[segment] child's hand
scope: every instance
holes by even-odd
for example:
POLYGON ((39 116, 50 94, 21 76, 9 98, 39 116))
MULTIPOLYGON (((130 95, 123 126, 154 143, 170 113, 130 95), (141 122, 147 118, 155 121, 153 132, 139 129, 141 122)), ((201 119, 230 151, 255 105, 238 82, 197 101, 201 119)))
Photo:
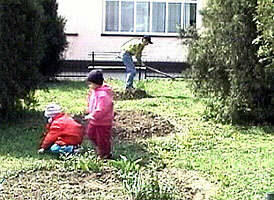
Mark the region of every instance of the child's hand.
POLYGON ((44 153, 44 149, 42 148, 38 150, 38 152, 39 154, 44 153))
POLYGON ((91 114, 89 114, 85 116, 84 119, 86 120, 90 119, 94 119, 91 114))

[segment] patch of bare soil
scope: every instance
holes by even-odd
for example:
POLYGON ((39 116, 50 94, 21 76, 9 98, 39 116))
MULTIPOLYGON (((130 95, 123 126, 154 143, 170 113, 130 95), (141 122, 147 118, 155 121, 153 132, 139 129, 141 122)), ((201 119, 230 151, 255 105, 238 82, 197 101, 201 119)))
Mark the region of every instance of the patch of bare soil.
MULTIPOLYGON (((149 138, 155 136, 165 136, 169 134, 174 132, 175 128, 173 124, 172 124, 167 120, 160 116, 150 112, 140 111, 136 111, 116 110, 115 113, 113 131, 113 137, 120 140, 133 140, 143 138, 149 138)), ((73 116, 75 120, 84 125, 87 123, 84 119, 83 121, 84 115, 73 116)))
POLYGON ((123 194, 123 188, 122 184, 116 179, 115 174, 107 169, 100 173, 86 173, 79 171, 62 171, 57 169, 52 171, 30 171, 8 178, 3 187, 2 191, 0 191, 0 199, 31 199, 48 200, 52 199, 56 200, 71 199, 100 199, 113 200, 111 199, 124 200, 129 198, 123 194))
POLYGON ((173 125, 167 120, 162 117, 152 113, 143 111, 132 111, 118 110, 115 114, 113 133, 114 137, 123 140, 133 140, 139 138, 149 138, 153 136, 165 136, 169 134, 174 132, 174 125, 173 125))
POLYGON ((200 176, 197 172, 193 171, 182 170, 174 168, 175 169, 165 169, 162 171, 160 171, 158 176, 162 177, 162 181, 166 179, 170 181, 178 191, 179 194, 181 194, 181 199, 186 200, 211 200, 213 196, 217 191, 217 186, 212 183, 208 181, 204 178, 200 176))
MULTIPOLYGON (((37 199, 41 200, 60 199, 79 199, 83 200, 87 199, 122 200, 128 200, 132 198, 128 195, 127 195, 122 184, 115 176, 115 171, 106 168, 102 172, 98 173, 75 171, 62 171, 59 169, 52 171, 29 171, 15 176, 9 177, 3 186, 3 188, 0 194, 0 199, 37 199)), ((180 200, 210 200, 217 190, 216 186, 201 177, 195 172, 176 169, 165 169, 162 171, 158 171, 157 175, 160 179, 160 185, 169 185, 177 192, 180 200)), ((152 178, 148 176, 145 178, 152 178)))

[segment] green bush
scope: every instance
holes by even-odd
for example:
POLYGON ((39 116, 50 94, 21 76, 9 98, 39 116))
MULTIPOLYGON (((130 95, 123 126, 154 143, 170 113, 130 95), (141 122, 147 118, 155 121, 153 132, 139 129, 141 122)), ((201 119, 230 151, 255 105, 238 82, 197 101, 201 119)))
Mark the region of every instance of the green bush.
POLYGON ((274 15, 274 7, 273 0, 258 0, 258 4, 256 9, 257 13, 255 18, 257 26, 258 32, 259 32, 258 36, 254 42, 257 44, 261 44, 260 45, 258 52, 260 59, 261 57, 260 62, 266 63, 265 64, 273 69, 274 67, 274 37, 274 25, 273 21, 274 15))
POLYGON ((24 103, 33 102, 33 97, 34 91, 42 80, 39 73, 38 67, 43 56, 44 49, 43 34, 41 27, 41 18, 42 8, 36 1, 30 0, 0 0, 0 69, 0 88, 1 92, 0 101, 0 117, 6 116, 18 108, 22 107, 22 99, 24 103))
POLYGON ((60 16, 59 17, 57 12, 58 8, 58 5, 56 1, 57 0, 40 0, 44 10, 44 14, 42 20, 42 24, 43 30, 45 37, 46 42, 45 45, 45 53, 40 66, 40 70, 41 74, 48 78, 53 77, 59 69, 60 65, 60 60, 61 54, 65 49, 67 45, 66 37, 64 32, 65 20, 65 19, 60 16))
POLYGON ((254 39, 257 38, 257 28, 253 19, 256 12, 257 0, 208 0, 208 6, 201 12, 205 29, 202 34, 190 44, 188 59, 192 66, 193 87, 196 94, 206 98, 208 109, 206 113, 208 117, 224 121, 237 122, 247 120, 253 120, 261 122, 270 119, 273 114, 270 110, 271 102, 271 86, 268 72, 265 69, 265 65, 259 62, 257 55, 259 46, 253 43, 254 39))
POLYGON ((274 93, 274 25, 273 21, 274 17, 274 7, 273 0, 258 0, 258 4, 256 8, 257 13, 256 14, 255 21, 257 26, 258 34, 257 38, 253 41, 254 43, 259 45, 258 54, 260 60, 258 61, 261 63, 265 66, 267 85, 268 83, 269 93, 270 91, 273 95, 274 93))

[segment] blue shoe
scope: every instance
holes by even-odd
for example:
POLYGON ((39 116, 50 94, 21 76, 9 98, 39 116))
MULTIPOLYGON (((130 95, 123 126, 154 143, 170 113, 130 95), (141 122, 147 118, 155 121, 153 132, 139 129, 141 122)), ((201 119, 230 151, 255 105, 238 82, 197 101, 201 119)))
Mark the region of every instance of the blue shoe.
POLYGON ((60 153, 61 146, 56 144, 55 144, 51 146, 50 151, 54 153, 60 153))
POLYGON ((73 145, 66 145, 62 146, 55 144, 51 146, 50 151, 54 153, 62 154, 69 155, 67 154, 73 153, 74 147, 73 145))
POLYGON ((69 145, 67 146, 61 146, 61 149, 59 151, 60 153, 67 154, 73 153, 74 146, 73 145, 69 145))

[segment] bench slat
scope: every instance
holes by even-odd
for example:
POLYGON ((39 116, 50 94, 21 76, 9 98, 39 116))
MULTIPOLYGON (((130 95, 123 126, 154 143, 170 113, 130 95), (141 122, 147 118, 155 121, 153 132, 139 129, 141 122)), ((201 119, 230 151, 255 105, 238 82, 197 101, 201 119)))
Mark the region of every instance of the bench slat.
MULTIPOLYGON (((88 66, 88 69, 124 69, 127 67, 123 66, 99 66, 95 65, 97 66, 88 66)), ((146 67, 134 67, 137 69, 146 70, 146 67)))

